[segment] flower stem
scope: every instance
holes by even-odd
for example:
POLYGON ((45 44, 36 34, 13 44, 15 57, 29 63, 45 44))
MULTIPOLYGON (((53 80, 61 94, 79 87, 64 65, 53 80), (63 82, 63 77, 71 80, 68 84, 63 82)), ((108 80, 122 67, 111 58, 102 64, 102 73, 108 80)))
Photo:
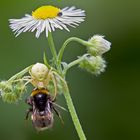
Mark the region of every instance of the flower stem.
POLYGON ((92 44, 79 38, 75 37, 70 37, 72 38, 67 39, 63 44, 58 54, 58 62, 59 66, 62 60, 62 58, 64 51, 69 43, 73 41, 77 42, 83 45, 84 46, 94 46, 92 44))
POLYGON ((65 94, 63 94, 66 100, 67 105, 71 116, 72 118, 72 120, 74 124, 76 130, 80 139, 81 140, 86 140, 86 137, 83 130, 79 120, 74 106, 73 103, 72 99, 70 95, 69 89, 66 82, 59 74, 55 72, 56 75, 62 80, 65 92, 63 93, 65 94))
POLYGON ((66 100, 68 107, 70 113, 74 124, 77 132, 80 139, 81 140, 86 140, 86 138, 81 125, 79 120, 75 109, 73 104, 72 99, 68 90, 65 94, 64 92, 64 96, 66 100))
POLYGON ((53 39, 52 34, 50 31, 48 34, 48 41, 50 49, 54 59, 53 61, 54 65, 58 65, 56 64, 57 62, 57 54, 54 43, 53 39))
POLYGON ((69 63, 65 69, 63 71, 63 75, 66 75, 68 69, 69 69, 74 66, 78 64, 82 61, 83 61, 84 57, 82 57, 78 58, 78 59, 73 61, 69 63))
POLYGON ((23 70, 13 76, 8 80, 9 82, 14 80, 15 79, 22 77, 25 73, 29 72, 29 71, 33 65, 31 65, 27 67, 23 70))
MULTIPOLYGON (((80 139, 81 140, 86 140, 86 138, 81 125, 79 120, 75 109, 70 95, 69 89, 65 80, 63 79, 66 76, 64 75, 63 74, 63 78, 60 75, 56 72, 54 72, 56 76, 58 76, 62 81, 64 86, 65 92, 64 91, 64 96, 66 100, 70 114, 72 118, 73 122, 77 132, 80 139)), ((56 67, 60 74, 61 73, 62 75, 61 62, 62 56, 65 49, 65 48, 69 42, 74 41, 80 42, 80 43, 84 45, 84 42, 87 42, 82 40, 81 39, 73 37, 74 38, 69 38, 69 39, 65 41, 61 49, 60 50, 58 57, 57 54, 53 40, 52 35, 49 31, 48 40, 50 47, 51 52, 54 58, 53 63, 54 63, 56 67)), ((68 66, 68 67, 65 72, 65 74, 67 70, 71 67, 79 63, 80 60, 81 62, 81 59, 77 60, 74 60, 76 61, 70 63, 68 66)))

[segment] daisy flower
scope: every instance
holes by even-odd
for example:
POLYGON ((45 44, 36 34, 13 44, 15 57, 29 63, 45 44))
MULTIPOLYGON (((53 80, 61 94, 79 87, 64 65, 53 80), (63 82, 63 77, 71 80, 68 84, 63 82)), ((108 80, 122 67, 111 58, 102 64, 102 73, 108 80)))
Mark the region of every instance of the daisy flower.
POLYGON ((26 16, 20 19, 9 19, 10 25, 10 27, 14 33, 15 33, 16 37, 23 32, 24 32, 28 31, 33 32, 36 30, 36 35, 37 39, 44 30, 46 33, 46 37, 48 37, 48 32, 56 31, 54 30, 57 28, 58 28, 62 30, 64 29, 68 31, 70 31, 67 26, 75 27, 79 25, 79 23, 83 22, 85 17, 85 11, 80 9, 76 9, 73 5, 73 7, 66 7, 62 9, 60 9, 56 7, 48 5, 44 6, 42 6, 32 12, 32 15, 26 14, 24 15, 26 16))

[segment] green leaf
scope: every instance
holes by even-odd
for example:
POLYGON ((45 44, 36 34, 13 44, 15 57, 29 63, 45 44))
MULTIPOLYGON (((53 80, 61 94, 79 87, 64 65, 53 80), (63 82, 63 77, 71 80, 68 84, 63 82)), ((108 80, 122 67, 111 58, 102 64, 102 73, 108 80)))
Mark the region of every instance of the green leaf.
POLYGON ((44 63, 49 69, 50 67, 50 66, 47 60, 46 53, 44 52, 43 57, 44 63))

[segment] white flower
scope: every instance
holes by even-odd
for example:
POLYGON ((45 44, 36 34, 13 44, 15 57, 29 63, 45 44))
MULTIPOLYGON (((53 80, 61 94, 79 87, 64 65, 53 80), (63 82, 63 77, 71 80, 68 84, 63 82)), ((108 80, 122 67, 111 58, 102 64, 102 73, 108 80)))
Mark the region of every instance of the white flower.
POLYGON ((104 36, 96 35, 94 35, 91 39, 90 38, 88 42, 92 44, 94 46, 87 47, 87 48, 89 52, 90 53, 94 55, 94 54, 101 55, 105 53, 110 50, 111 43, 108 41, 104 39, 104 36))
POLYGON ((83 22, 85 17, 85 11, 80 9, 76 9, 75 7, 68 7, 61 9, 58 8, 53 6, 48 5, 46 6, 42 6, 32 12, 32 15, 26 14, 24 15, 26 16, 20 19, 9 19, 10 24, 10 28, 14 31, 17 37, 20 33, 30 31, 30 32, 34 32, 36 29, 36 37, 38 38, 43 31, 47 32, 46 33, 46 37, 48 37, 48 32, 55 31, 56 28, 63 29, 64 29, 68 31, 70 30, 67 27, 67 25, 73 27, 75 27, 79 25, 79 23, 83 22))

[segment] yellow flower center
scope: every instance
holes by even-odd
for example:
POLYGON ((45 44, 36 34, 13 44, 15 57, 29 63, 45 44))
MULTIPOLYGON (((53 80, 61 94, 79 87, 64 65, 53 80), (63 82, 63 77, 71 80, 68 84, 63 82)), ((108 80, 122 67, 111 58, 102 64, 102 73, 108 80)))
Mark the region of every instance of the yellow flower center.
POLYGON ((48 18, 54 18, 59 14, 60 10, 59 8, 53 6, 47 5, 49 6, 42 6, 37 9, 36 10, 32 12, 32 16, 37 19, 44 19, 44 20, 48 18))

